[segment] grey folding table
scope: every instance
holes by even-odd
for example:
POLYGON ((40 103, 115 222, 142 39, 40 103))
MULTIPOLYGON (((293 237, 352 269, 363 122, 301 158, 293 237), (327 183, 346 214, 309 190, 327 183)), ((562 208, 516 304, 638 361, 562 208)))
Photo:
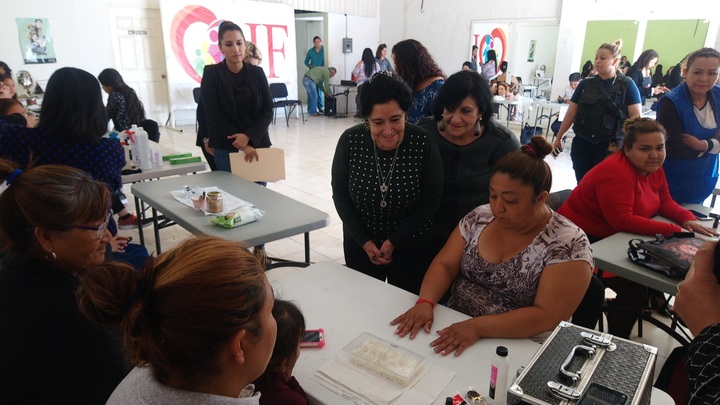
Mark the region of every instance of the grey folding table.
POLYGON ((217 171, 164 179, 147 182, 132 184, 132 193, 152 208, 153 222, 157 252, 161 252, 157 211, 161 212, 168 218, 192 233, 210 235, 230 240, 245 242, 249 247, 304 233, 305 237, 305 263, 310 263, 310 253, 309 232, 327 226, 329 222, 328 214, 288 197, 227 172, 217 171), (209 222, 211 217, 181 203, 171 195, 171 191, 182 190, 185 185, 192 187, 205 187, 216 186, 224 191, 253 204, 265 213, 263 217, 255 222, 231 229, 222 228, 209 222))

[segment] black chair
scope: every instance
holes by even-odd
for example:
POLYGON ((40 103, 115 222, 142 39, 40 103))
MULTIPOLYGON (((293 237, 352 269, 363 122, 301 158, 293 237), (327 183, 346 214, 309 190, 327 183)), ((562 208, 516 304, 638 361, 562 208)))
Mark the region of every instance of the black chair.
MULTIPOLYGON (((200 102, 201 92, 201 88, 199 87, 195 87, 197 88, 193 88, 193 96, 194 100, 198 105, 200 102)), ((198 121, 196 117, 196 134, 198 131, 198 121)))
POLYGON ((288 91, 286 85, 283 83, 270 83, 270 89, 273 100, 273 125, 276 121, 276 113, 278 108, 283 108, 285 114, 286 124, 289 128, 289 119, 291 114, 298 108, 302 115, 303 123, 305 123, 304 114, 302 103, 300 100, 288 100, 288 91))
POLYGON ((143 128, 147 132, 149 140, 159 143, 160 134, 159 130, 159 126, 156 121, 149 119, 140 122, 138 126, 143 128))
POLYGON ((605 296, 605 288, 602 282, 596 275, 592 275, 591 281, 585 294, 581 302, 572 317, 572 323, 590 329, 595 329, 603 311, 605 296))

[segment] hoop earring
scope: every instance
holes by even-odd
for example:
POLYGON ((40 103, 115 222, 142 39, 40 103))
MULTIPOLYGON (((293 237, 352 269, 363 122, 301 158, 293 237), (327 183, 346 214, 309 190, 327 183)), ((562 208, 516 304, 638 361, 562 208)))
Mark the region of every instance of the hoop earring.
POLYGON ((369 121, 368 120, 364 120, 364 126, 365 130, 370 131, 369 121))
POLYGON ((481 120, 478 120, 475 125, 474 130, 474 135, 476 136, 480 136, 483 130, 483 127, 480 121, 481 120))
POLYGON ((440 132, 444 132, 446 129, 446 124, 444 120, 445 119, 441 119, 438 124, 438 129, 440 132))
POLYGON ((55 252, 51 250, 47 252, 48 258, 49 259, 52 261, 55 261, 57 258, 57 256, 55 252))

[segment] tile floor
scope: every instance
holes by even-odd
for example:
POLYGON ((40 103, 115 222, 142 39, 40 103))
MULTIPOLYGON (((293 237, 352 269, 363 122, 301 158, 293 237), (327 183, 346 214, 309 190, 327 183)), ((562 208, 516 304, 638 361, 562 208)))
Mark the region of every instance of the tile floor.
MULTIPOLYGON (((270 126, 270 136, 274 146, 285 150, 286 162, 286 180, 268 184, 269 188, 328 213, 331 221, 327 227, 311 232, 311 261, 335 261, 344 264, 342 245, 342 224, 332 202, 331 181, 331 165, 337 141, 344 130, 362 121, 352 118, 310 117, 306 115, 306 121, 303 125, 302 119, 293 115, 290 120, 289 127, 285 126, 283 117, 278 117, 277 123, 270 126)), ((201 155, 195 144, 195 126, 182 126, 180 132, 165 127, 161 128, 161 144, 178 152, 190 152, 196 155, 201 155)), ((678 345, 676 341, 654 326, 645 323, 643 338, 639 338, 635 332, 632 338, 637 341, 659 347, 659 353, 656 377, 669 352, 678 345)), ((548 157, 547 161, 553 171, 554 179, 552 191, 573 188, 576 184, 568 151, 556 158, 548 157)), ((303 235, 290 238, 269 243, 265 246, 270 256, 303 261, 303 235)), ((191 235, 177 225, 161 231, 161 241, 165 251, 191 235)), ((296 269, 285 268, 272 270, 268 275, 273 280, 296 269)), ((146 228, 147 247, 155 246, 151 228, 146 228)), ((510 128, 518 135, 521 126, 516 123, 510 123, 510 128)), ((137 236, 137 231, 121 231, 125 234, 137 236)), ((569 141, 566 150, 571 146, 569 141)))

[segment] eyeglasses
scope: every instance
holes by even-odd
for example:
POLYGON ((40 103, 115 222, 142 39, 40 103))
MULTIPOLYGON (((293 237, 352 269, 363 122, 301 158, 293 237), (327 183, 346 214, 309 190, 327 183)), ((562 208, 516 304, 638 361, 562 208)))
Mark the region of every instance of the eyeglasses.
POLYGON ((97 239, 101 239, 104 233, 108 226, 110 220, 112 216, 112 213, 108 213, 103 223, 97 227, 93 226, 81 225, 70 225, 70 228, 72 228, 95 231, 97 239))

